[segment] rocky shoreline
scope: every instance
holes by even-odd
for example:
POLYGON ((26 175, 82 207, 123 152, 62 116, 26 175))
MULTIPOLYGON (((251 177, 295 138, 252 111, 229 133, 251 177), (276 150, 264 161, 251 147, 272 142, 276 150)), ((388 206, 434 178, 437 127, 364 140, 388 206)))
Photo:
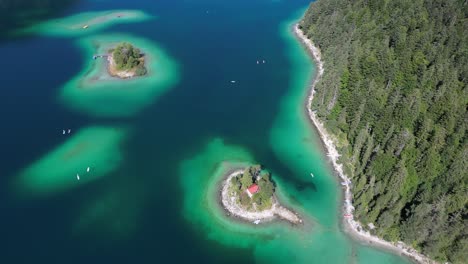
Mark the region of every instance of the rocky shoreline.
POLYGON ((242 174, 244 170, 235 170, 237 171, 230 172, 222 182, 221 185, 220 201, 223 208, 231 215, 237 217, 241 219, 249 222, 253 222, 257 224, 268 222, 278 218, 289 222, 292 224, 301 224, 302 220, 296 213, 290 210, 279 204, 276 198, 275 198, 271 209, 259 211, 260 212, 252 211, 248 211, 240 207, 236 201, 236 197, 231 196, 229 193, 229 185, 232 178, 242 174))
POLYGON ((107 57, 107 69, 110 76, 119 78, 124 79, 132 78, 137 76, 136 73, 137 72, 133 69, 129 70, 120 70, 122 71, 117 70, 117 67, 113 58, 112 54, 108 54, 107 57))
POLYGON ((301 43, 303 43, 316 62, 317 72, 315 77, 310 87, 310 91, 305 105, 309 118, 319 134, 323 142, 329 158, 337 174, 342 181, 345 188, 344 193, 344 205, 342 209, 344 215, 351 216, 343 219, 344 230, 354 238, 374 246, 381 247, 405 256, 419 263, 435 264, 437 262, 421 254, 411 247, 400 241, 396 242, 389 242, 371 234, 362 227, 362 224, 355 220, 353 213, 354 209, 352 202, 351 181, 344 172, 343 165, 338 162, 340 155, 336 148, 332 138, 311 108, 312 101, 315 93, 315 87, 322 76, 324 71, 324 64, 322 59, 320 50, 315 46, 313 42, 304 35, 298 24, 294 24, 294 34, 301 43))

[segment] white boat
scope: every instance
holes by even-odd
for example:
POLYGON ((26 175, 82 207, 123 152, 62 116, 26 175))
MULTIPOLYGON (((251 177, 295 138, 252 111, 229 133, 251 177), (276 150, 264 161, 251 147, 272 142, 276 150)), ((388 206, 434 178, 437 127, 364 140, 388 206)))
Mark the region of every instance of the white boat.
POLYGON ((312 174, 311 172, 310 174, 313 179, 314 175, 313 172, 312 174))
POLYGON ((90 170, 90 167, 87 167, 87 172, 91 171, 90 170))
POLYGON ((257 225, 258 224, 260 223, 260 220, 258 219, 253 222, 253 223, 257 225))
POLYGON ((72 129, 68 129, 68 134, 70 134, 71 130, 72 129))
POLYGON ((343 186, 346 186, 348 184, 345 182, 341 182, 342 187, 343 186))
POLYGON ((231 83, 236 83, 236 81, 232 80, 231 83))
POLYGON ((63 134, 67 133, 65 132, 67 131, 63 130, 63 134))
POLYGON ((259 64, 259 61, 257 59, 257 64, 259 64))
POLYGON ((266 63, 266 61, 264 60, 261 62, 266 63))
POLYGON ((77 180, 80 180, 80 177, 78 173, 76 176, 77 180))

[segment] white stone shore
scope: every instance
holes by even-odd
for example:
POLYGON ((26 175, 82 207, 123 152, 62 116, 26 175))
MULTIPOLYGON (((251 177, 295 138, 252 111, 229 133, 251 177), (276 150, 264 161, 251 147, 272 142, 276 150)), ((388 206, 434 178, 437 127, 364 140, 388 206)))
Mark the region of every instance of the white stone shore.
POLYGON ((107 58, 108 66, 108 72, 111 76, 116 77, 123 79, 126 79, 135 77, 136 75, 135 71, 133 69, 131 70, 126 70, 118 71, 117 69, 117 65, 116 65, 114 60, 112 54, 108 54, 107 58))
POLYGON ((327 151, 327 155, 330 159, 337 174, 343 182, 345 188, 344 195, 344 204, 342 208, 343 213, 351 216, 347 218, 343 218, 343 224, 345 231, 355 238, 364 242, 393 251, 399 254, 404 255, 419 263, 425 263, 432 264, 437 262, 421 254, 411 247, 400 241, 395 243, 386 241, 376 236, 372 235, 362 227, 361 223, 354 219, 352 201, 351 182, 343 170, 343 165, 337 162, 340 156, 337 150, 334 142, 332 138, 311 108, 312 101, 315 93, 315 87, 322 76, 324 71, 324 64, 322 59, 320 50, 316 47, 312 41, 306 37, 296 23, 294 27, 294 32, 297 37, 306 47, 316 62, 317 72, 312 84, 310 90, 306 105, 308 115, 313 124, 316 128, 324 144, 327 151))
POLYGON ((244 220, 252 222, 259 220, 257 223, 263 223, 268 222, 277 218, 285 220, 293 224, 298 224, 302 223, 302 219, 299 218, 295 213, 288 209, 280 205, 278 201, 274 197, 274 201, 271 209, 260 211, 261 212, 248 211, 240 207, 237 202, 235 197, 231 196, 229 193, 229 187, 231 179, 243 173, 243 170, 237 170, 230 173, 222 183, 221 198, 222 207, 232 215, 244 220))

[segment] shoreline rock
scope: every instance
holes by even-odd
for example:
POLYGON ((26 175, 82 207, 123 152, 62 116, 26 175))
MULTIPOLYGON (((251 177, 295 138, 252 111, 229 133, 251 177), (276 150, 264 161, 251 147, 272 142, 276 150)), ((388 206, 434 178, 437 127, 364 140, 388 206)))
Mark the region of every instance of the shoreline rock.
POLYGON ((345 187, 344 194, 344 205, 342 209, 343 214, 352 216, 342 220, 344 231, 350 235, 355 239, 361 241, 392 251, 405 256, 419 263, 436 264, 437 262, 418 252, 413 248, 401 241, 395 242, 389 242, 371 234, 363 228, 362 224, 354 219, 353 213, 354 209, 352 202, 351 181, 344 172, 342 164, 338 163, 340 155, 336 148, 333 140, 323 124, 318 118, 315 113, 311 108, 313 98, 315 94, 315 87, 322 76, 324 71, 324 64, 321 58, 321 53, 318 47, 316 47, 312 41, 304 35, 298 24, 295 24, 293 32, 296 37, 306 48, 309 53, 315 61, 318 70, 309 88, 309 91, 305 106, 310 120, 319 134, 335 171, 340 179, 344 182, 343 186, 345 187))
POLYGON ((294 225, 301 224, 302 220, 297 214, 292 211, 281 205, 275 197, 274 198, 273 204, 271 209, 261 211, 257 212, 248 211, 242 208, 236 203, 235 198, 229 195, 229 185, 232 178, 237 176, 243 173, 243 170, 236 170, 228 173, 226 177, 222 180, 221 185, 220 201, 222 206, 229 214, 249 222, 253 222, 258 221, 257 223, 262 223, 269 222, 278 218, 289 222, 294 225))

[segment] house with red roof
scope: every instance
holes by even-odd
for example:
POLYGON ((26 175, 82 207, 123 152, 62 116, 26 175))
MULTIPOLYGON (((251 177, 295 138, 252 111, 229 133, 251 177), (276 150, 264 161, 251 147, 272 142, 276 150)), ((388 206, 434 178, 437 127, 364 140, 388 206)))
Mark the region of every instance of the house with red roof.
POLYGON ((247 192, 249 196, 249 197, 253 197, 251 196, 259 191, 259 186, 255 183, 251 185, 251 186, 247 188, 247 192))

